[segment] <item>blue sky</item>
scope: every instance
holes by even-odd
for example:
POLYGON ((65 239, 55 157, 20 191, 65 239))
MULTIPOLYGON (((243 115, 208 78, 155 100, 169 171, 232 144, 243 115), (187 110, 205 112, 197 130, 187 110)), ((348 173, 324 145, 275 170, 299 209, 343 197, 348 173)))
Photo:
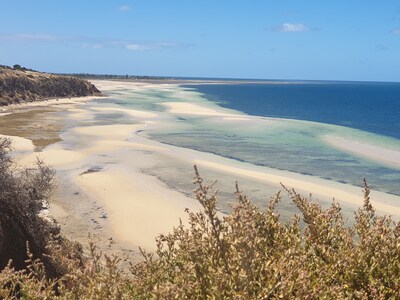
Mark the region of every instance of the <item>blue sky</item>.
POLYGON ((176 76, 277 79, 322 79, 388 81, 400 81, 400 1, 345 0, 331 1, 267 0, 233 1, 217 0, 211 1, 169 0, 140 1, 46 0, 0 0, 1 7, 0 30, 0 64, 12 65, 18 64, 44 71, 176 76))

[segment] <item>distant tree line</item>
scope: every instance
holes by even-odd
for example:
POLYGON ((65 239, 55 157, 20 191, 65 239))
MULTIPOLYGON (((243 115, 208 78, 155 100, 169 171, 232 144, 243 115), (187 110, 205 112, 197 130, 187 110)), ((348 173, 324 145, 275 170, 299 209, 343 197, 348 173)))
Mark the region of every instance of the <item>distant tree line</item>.
POLYGON ((101 74, 81 73, 73 73, 71 74, 63 73, 59 75, 63 75, 70 76, 86 79, 120 79, 141 80, 166 80, 171 78, 169 78, 157 76, 146 76, 130 75, 126 74, 126 75, 105 74, 101 74))
POLYGON ((35 70, 29 68, 23 67, 22 66, 18 64, 14 64, 13 67, 10 67, 6 65, 0 65, 0 71, 1 69, 14 70, 24 71, 39 72, 35 70))

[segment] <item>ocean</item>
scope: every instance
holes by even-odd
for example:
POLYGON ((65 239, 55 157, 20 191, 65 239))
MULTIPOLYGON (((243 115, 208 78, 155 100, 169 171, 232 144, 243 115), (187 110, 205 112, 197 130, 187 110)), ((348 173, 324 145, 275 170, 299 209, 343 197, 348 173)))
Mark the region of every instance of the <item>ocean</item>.
POLYGON ((268 117, 304 120, 329 124, 339 125, 400 139, 400 83, 372 82, 335 82, 312 81, 308 82, 293 82, 289 84, 250 84, 198 85, 194 88, 208 99, 217 103, 223 107, 238 110, 250 115, 256 115, 268 117))
MULTIPOLYGON (((400 195, 400 83, 338 82, 282 82, 276 81, 272 84, 256 83, 233 83, 188 84, 160 87, 137 91, 121 90, 114 94, 113 102, 126 108, 145 110, 159 113, 161 122, 151 124, 138 134, 159 142, 185 149, 190 149, 223 157, 251 166, 259 166, 306 175, 330 181, 361 187, 364 177, 372 188, 389 194, 400 195), (242 120, 187 113, 175 113, 168 108, 169 103, 190 103, 221 113, 241 115, 242 120), (376 153, 370 158, 369 153, 376 153)), ((183 192, 192 190, 191 183, 192 168, 177 157, 157 160, 153 155, 154 167, 144 170, 149 174, 157 177, 170 186, 183 192)), ((260 203, 280 188, 238 178, 252 195, 260 203)), ((233 178, 226 179, 222 174, 204 170, 202 174, 211 179, 219 179, 222 185, 227 183, 231 185, 227 189, 233 190, 233 178)))

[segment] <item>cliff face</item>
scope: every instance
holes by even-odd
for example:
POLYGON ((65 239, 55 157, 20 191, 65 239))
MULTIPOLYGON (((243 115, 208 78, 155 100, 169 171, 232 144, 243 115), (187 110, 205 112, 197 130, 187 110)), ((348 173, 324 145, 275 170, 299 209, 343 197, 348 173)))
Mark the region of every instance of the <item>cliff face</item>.
POLYGON ((0 66, 0 106, 18 103, 37 101, 53 98, 62 98, 77 97, 95 95, 101 95, 101 92, 92 84, 88 81, 73 77, 56 75, 28 70, 24 68, 11 68, 4 66, 0 66))

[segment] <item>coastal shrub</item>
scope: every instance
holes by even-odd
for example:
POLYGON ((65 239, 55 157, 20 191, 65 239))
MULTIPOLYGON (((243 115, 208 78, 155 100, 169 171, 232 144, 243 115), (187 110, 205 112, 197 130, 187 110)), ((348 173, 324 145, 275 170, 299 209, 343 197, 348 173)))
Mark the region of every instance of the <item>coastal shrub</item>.
POLYGON ((329 209, 323 210, 320 205, 304 197, 292 190, 284 188, 300 212, 300 216, 294 216, 290 222, 282 222, 275 208, 281 198, 279 193, 272 197, 266 210, 261 210, 250 202, 236 185, 237 204, 232 207, 232 212, 226 216, 221 216, 217 210, 217 196, 212 187, 204 184, 196 169, 195 183, 198 187, 195 192, 196 197, 204 209, 200 212, 189 212, 189 225, 185 226, 182 222, 169 234, 157 237, 157 250, 155 254, 142 252, 146 261, 133 267, 135 297, 143 299, 355 299, 400 299, 400 223, 386 216, 377 216, 370 202, 369 188, 364 181, 364 206, 355 213, 355 222, 353 226, 346 226, 338 203, 333 202, 329 209))
POLYGON ((2 269, 8 265, 9 260, 13 260, 13 266, 18 270, 26 268, 27 250, 27 242, 29 245, 29 251, 33 258, 40 258, 46 269, 47 276, 58 276, 59 274, 56 269, 50 258, 44 256, 48 244, 52 235, 56 236, 60 231, 59 227, 49 214, 47 200, 52 190, 53 186, 54 170, 46 166, 42 161, 38 160, 36 166, 32 168, 23 168, 15 163, 11 155, 12 148, 10 139, 0 138, 0 268, 2 269))
POLYGON ((82 257, 75 244, 66 240, 60 243, 60 238, 49 239, 45 255, 57 269, 59 276, 51 277, 46 274, 46 265, 28 250, 26 269, 16 271, 11 263, 0 273, 0 299, 22 298, 27 299, 400 299, 400 223, 393 221, 390 217, 377 215, 370 201, 370 189, 364 181, 364 205, 355 214, 354 222, 345 223, 339 204, 335 202, 327 209, 322 209, 320 205, 288 188, 282 187, 300 211, 289 221, 282 221, 276 208, 282 194, 277 194, 270 199, 268 207, 264 210, 252 204, 236 185, 236 203, 229 214, 223 215, 217 211, 217 195, 214 184, 206 185, 195 168, 195 196, 203 208, 196 212, 188 211, 188 223, 179 221, 171 233, 158 236, 156 240, 157 249, 153 254, 142 250, 143 260, 140 264, 131 264, 127 273, 127 263, 116 256, 106 256, 97 251, 95 245, 90 244, 88 257, 82 257))
POLYGON ((27 268, 22 270, 17 271, 13 268, 11 262, 0 274, 0 299, 63 299, 67 300, 76 299, 131 299, 131 286, 129 282, 129 278, 123 273, 118 265, 121 260, 117 257, 109 257, 97 252, 94 244, 90 243, 90 254, 83 260, 81 254, 75 251, 70 251, 71 247, 74 250, 75 244, 68 241, 64 244, 59 243, 56 239, 49 244, 47 251, 51 254, 51 258, 58 268, 62 268, 63 272, 59 277, 49 278, 46 274, 46 268, 40 259, 34 259, 32 254, 28 250, 27 268))

